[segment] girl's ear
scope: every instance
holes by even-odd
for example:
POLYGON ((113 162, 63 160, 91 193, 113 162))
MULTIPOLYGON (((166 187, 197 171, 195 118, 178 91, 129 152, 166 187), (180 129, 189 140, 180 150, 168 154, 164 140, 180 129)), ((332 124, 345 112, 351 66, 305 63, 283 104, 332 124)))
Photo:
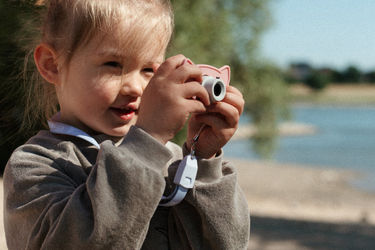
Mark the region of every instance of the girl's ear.
POLYGON ((34 52, 34 60, 38 70, 42 77, 48 82, 53 84, 57 84, 58 82, 58 73, 59 73, 58 69, 57 54, 55 50, 50 46, 44 43, 40 43, 36 48, 34 52))

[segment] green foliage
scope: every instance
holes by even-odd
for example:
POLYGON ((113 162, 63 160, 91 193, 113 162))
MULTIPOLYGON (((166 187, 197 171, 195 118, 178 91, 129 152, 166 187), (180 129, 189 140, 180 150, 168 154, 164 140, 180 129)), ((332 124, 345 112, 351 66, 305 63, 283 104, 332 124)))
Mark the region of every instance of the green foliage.
POLYGON ((329 77, 325 74, 321 72, 317 71, 313 71, 307 78, 305 81, 305 84, 315 91, 320 91, 324 89, 329 83, 330 81, 329 77))
POLYGON ((175 30, 174 39, 169 54, 183 53, 194 61, 201 63, 209 63, 215 65, 227 64, 231 62, 240 60, 242 64, 247 63, 253 59, 258 46, 261 33, 269 26, 270 14, 267 8, 269 0, 253 0, 249 1, 239 0, 226 1, 220 0, 207 0, 203 1, 193 0, 172 0, 175 13, 175 30))
POLYGON ((359 83, 361 79, 361 73, 359 69, 357 67, 353 66, 350 66, 346 68, 343 73, 345 81, 351 83, 359 83))
POLYGON ((247 113, 251 115, 253 123, 257 128, 257 132, 253 139, 253 144, 255 152, 259 155, 265 158, 270 158, 272 155, 277 145, 277 124, 282 119, 288 119, 290 115, 287 103, 288 93, 282 78, 282 74, 278 69, 271 65, 267 64, 259 64, 257 69, 256 67, 249 69, 249 84, 242 91, 246 99, 245 109, 247 113))
POLYGON ((308 63, 304 62, 299 62, 297 63, 291 63, 288 69, 284 73, 284 77, 288 83, 299 83, 304 82, 314 90, 320 90, 326 87, 329 83, 344 84, 372 83, 375 83, 374 71, 364 72, 360 70, 357 66, 351 65, 341 70, 332 67, 316 68, 308 63))
POLYGON ((364 77, 364 80, 367 82, 374 84, 375 82, 375 71, 371 71, 367 73, 366 73, 364 77))

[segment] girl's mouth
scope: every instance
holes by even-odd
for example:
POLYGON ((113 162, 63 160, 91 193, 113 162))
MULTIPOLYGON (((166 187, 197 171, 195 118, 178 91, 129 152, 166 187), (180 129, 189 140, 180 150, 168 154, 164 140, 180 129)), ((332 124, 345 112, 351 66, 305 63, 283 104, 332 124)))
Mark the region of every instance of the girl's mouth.
POLYGON ((121 119, 125 121, 130 121, 135 115, 137 111, 136 109, 130 108, 110 108, 111 111, 117 116, 121 119))

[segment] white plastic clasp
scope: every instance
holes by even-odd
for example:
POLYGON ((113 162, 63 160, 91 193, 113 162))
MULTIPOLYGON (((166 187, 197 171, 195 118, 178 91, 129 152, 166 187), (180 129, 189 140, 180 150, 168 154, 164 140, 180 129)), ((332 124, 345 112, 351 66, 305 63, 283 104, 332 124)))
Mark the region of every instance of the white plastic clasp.
POLYGON ((190 155, 185 156, 182 161, 181 161, 174 178, 174 182, 175 184, 183 187, 189 189, 193 188, 198 169, 198 166, 196 157, 190 154, 190 155))
POLYGON ((196 157, 190 154, 183 158, 179 165, 176 173, 174 178, 174 182, 176 186, 174 190, 168 197, 162 196, 159 206, 169 207, 174 206, 180 203, 185 197, 189 189, 193 188, 198 169, 198 165, 196 157))

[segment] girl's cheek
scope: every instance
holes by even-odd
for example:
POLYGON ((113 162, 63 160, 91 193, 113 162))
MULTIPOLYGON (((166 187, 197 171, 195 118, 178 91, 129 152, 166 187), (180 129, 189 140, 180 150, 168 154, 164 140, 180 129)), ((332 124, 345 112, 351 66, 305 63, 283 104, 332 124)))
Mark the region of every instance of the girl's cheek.
POLYGON ((94 80, 95 89, 96 88, 101 89, 105 91, 107 91, 117 89, 121 87, 121 78, 118 76, 107 74, 99 76, 94 80))
POLYGON ((142 90, 144 91, 145 89, 149 84, 152 78, 145 80, 142 86, 142 90))
POLYGON ((119 81, 110 81, 106 80, 108 81, 101 81, 96 83, 93 90, 94 90, 96 98, 97 98, 101 99, 96 101, 102 101, 107 102, 109 103, 113 101, 118 94, 118 93, 120 89, 120 85, 119 81))

